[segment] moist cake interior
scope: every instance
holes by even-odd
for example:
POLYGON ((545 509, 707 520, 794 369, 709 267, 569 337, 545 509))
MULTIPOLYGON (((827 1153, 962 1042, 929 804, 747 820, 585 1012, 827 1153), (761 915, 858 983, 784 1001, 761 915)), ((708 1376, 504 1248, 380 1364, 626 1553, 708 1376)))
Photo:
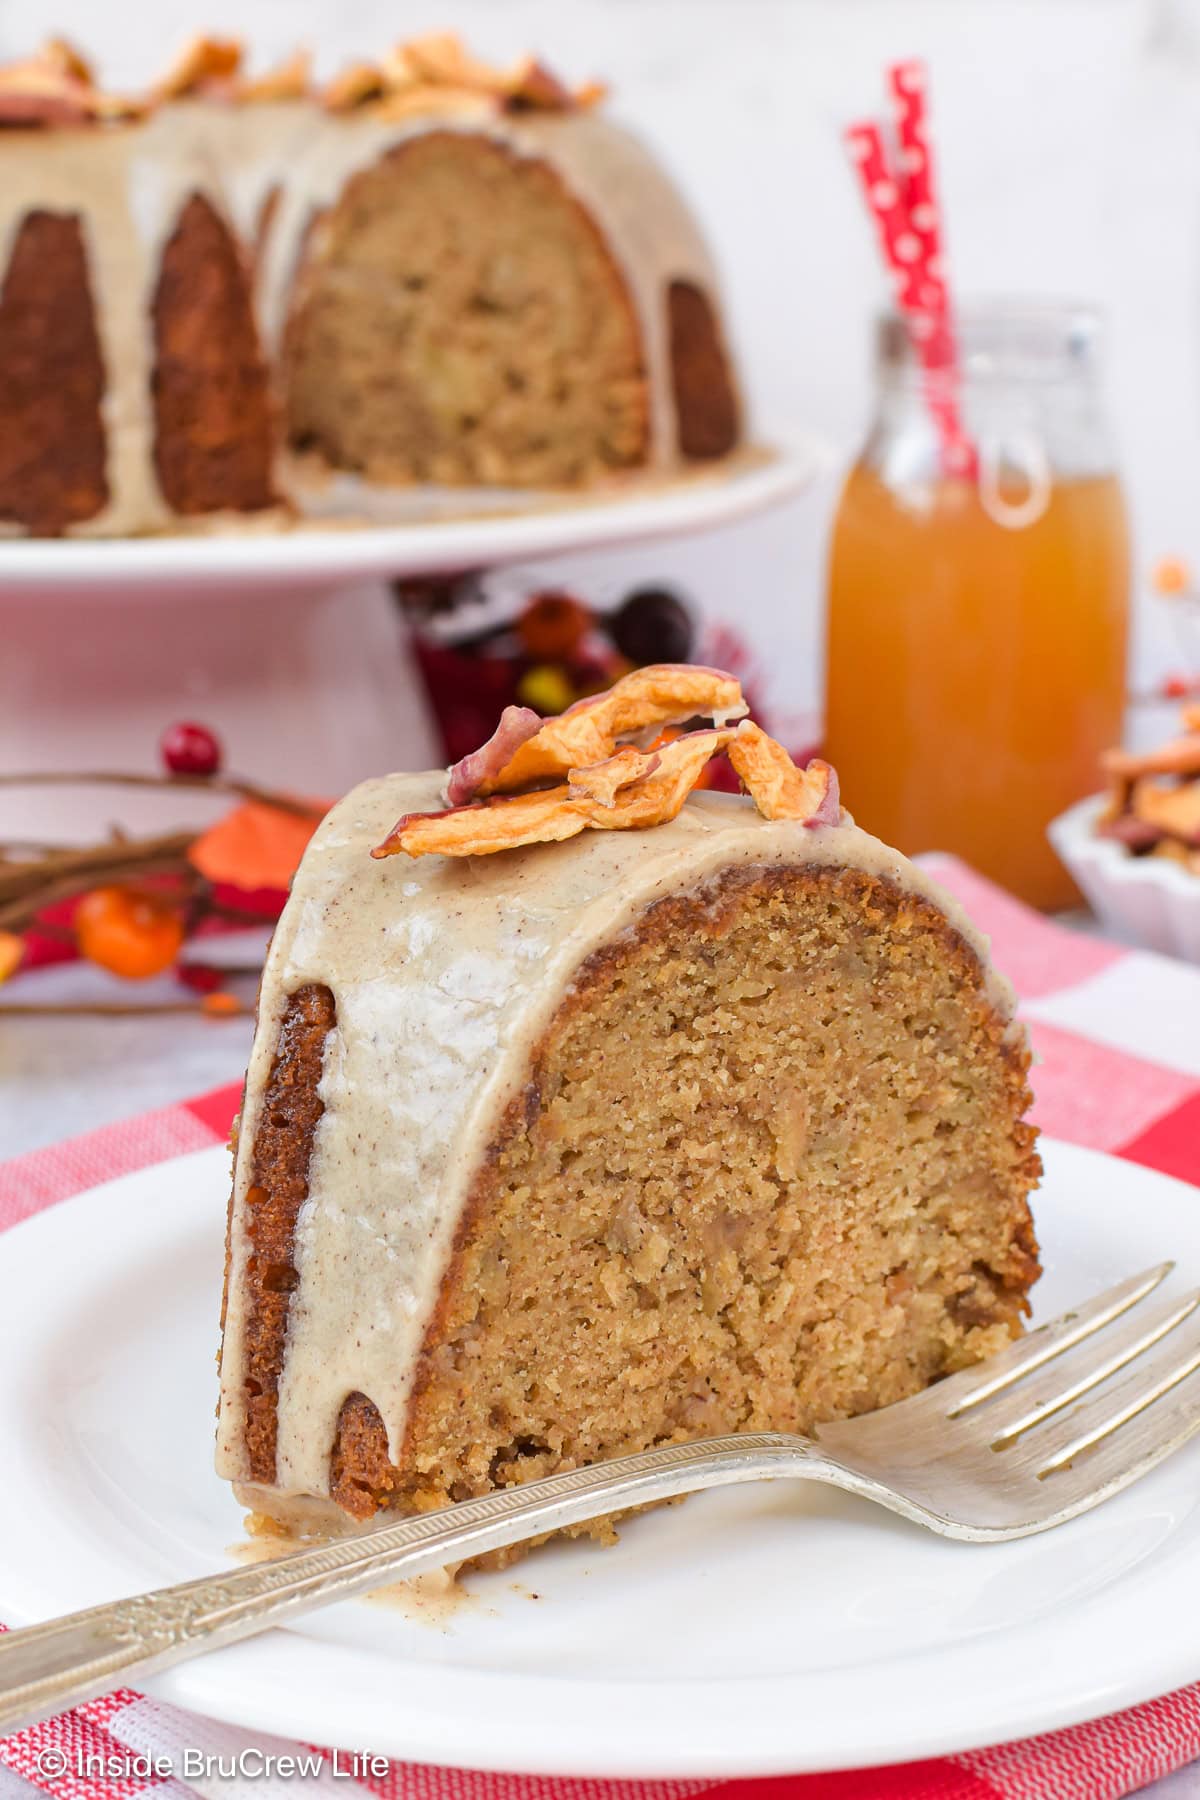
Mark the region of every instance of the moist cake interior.
POLYGON ((460 485, 568 486, 641 463, 647 454, 648 414, 639 332, 620 271, 602 237, 547 164, 515 158, 504 146, 443 131, 408 141, 353 180, 342 203, 314 233, 311 276, 302 284, 287 357, 287 424, 293 448, 318 451, 329 465, 389 481, 417 480, 460 485))

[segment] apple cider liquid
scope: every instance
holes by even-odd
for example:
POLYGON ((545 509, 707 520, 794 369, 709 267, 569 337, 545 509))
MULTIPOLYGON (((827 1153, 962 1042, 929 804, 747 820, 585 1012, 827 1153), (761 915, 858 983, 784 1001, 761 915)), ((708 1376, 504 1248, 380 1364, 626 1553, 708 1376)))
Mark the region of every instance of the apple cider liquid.
POLYGON ((868 443, 846 482, 833 527, 828 576, 825 752, 840 774, 843 798, 859 824, 907 852, 949 850, 1037 907, 1071 905, 1076 892, 1044 835, 1050 819, 1098 786, 1098 754, 1120 738, 1125 694, 1129 561, 1125 508, 1103 429, 1096 376, 1096 320, 1084 311, 1030 305, 968 311, 959 324, 957 391, 978 467, 963 477, 946 473, 921 369, 904 326, 890 317, 881 323, 879 405, 868 443))

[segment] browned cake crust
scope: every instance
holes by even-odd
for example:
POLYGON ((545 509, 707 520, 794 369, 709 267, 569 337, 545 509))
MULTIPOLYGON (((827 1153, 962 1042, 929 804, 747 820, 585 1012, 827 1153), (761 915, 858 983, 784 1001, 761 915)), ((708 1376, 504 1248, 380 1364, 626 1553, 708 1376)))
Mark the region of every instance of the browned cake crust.
POLYGON ((567 485, 645 462, 649 441, 649 398, 637 319, 619 267, 590 216, 547 164, 519 157, 495 141, 436 130, 397 146, 351 180, 338 203, 314 222, 303 257, 284 359, 288 441, 338 467, 384 481, 525 486, 567 485))
POLYGON ((291 996, 281 1023, 277 1048, 264 1096, 253 1156, 252 1185, 246 1199, 251 1252, 245 1272, 248 1300, 245 1345, 246 1443, 252 1479, 272 1482, 276 1469, 277 1393, 284 1355, 290 1295, 298 1280, 292 1258, 297 1216, 308 1193, 309 1165, 315 1131, 324 1109, 318 1091, 326 1036, 335 1023, 334 999, 327 988, 309 984, 291 996))
POLYGON ((181 515, 223 510, 256 511, 275 504, 271 481, 273 427, 267 367, 260 350, 252 311, 249 275, 231 231, 203 195, 191 195, 165 248, 152 308, 154 355, 155 468, 165 500, 181 515))
POLYGON ((0 297, 0 516, 41 535, 56 535, 68 526, 95 516, 108 502, 102 410, 104 375, 79 217, 40 211, 29 212, 18 229, 0 297))
MULTIPOLYGON (((346 1396, 332 1452, 331 1493, 347 1514, 363 1519, 382 1506, 417 1511, 651 1444, 739 1429, 800 1429, 895 1401, 995 1350, 1018 1330, 1039 1265, 1027 1198, 1041 1171, 1026 1111, 1028 1054, 987 999, 979 959, 930 901, 865 872, 814 867, 731 871, 719 885, 657 903, 631 932, 587 960, 539 1044, 526 1090, 509 1108, 472 1190, 423 1348, 401 1457, 392 1464, 381 1415, 364 1394, 346 1396), (627 1120, 626 1146, 612 1120, 627 1120)), ((302 989, 285 1018, 255 1149, 251 1228, 257 1258, 280 1274, 270 1285, 257 1275, 249 1437, 252 1478, 269 1487, 274 1471, 274 1411, 292 1271, 291 1236, 307 1181, 322 1044, 333 1015, 326 990, 302 989)))
POLYGON ((698 460, 719 458, 731 452, 740 441, 741 427, 738 399, 715 310, 706 292, 692 283, 676 280, 669 285, 668 302, 670 357, 677 416, 678 445, 682 456, 698 460))

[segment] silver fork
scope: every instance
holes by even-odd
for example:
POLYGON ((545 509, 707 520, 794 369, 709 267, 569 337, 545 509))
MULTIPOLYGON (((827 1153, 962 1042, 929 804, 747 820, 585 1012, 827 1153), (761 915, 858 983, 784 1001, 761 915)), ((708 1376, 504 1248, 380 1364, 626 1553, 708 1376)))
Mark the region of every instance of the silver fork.
POLYGON ((1145 1474, 1200 1429, 1200 1292, 1143 1305, 1174 1266, 1165 1262, 1032 1332, 985 1364, 947 1378, 914 1398, 847 1422, 819 1427, 811 1439, 779 1433, 748 1433, 664 1447, 574 1470, 253 1565, 109 1603, 0 1637, 0 1735, 134 1679, 243 1638, 308 1610, 599 1516, 708 1488, 771 1478, 816 1479, 868 1498, 941 1535, 979 1544, 1043 1532, 1095 1506, 1145 1474))

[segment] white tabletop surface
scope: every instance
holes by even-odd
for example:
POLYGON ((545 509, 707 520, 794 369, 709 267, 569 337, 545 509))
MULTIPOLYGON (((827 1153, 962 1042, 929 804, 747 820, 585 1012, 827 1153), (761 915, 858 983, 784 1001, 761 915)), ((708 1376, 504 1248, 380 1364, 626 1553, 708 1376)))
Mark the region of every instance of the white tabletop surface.
MULTIPOLYGON (((250 1015, 227 1017, 167 1012, 160 1017, 62 1016, 0 1018, 0 1161, 197 1094, 243 1076, 253 1033, 250 1015)), ((193 999, 171 976, 127 986, 84 964, 63 964, 25 975, 0 995, 0 1004, 54 1004, 120 1000, 165 1004, 193 999)), ((252 1003, 255 982, 240 980, 229 985, 252 1003)))

